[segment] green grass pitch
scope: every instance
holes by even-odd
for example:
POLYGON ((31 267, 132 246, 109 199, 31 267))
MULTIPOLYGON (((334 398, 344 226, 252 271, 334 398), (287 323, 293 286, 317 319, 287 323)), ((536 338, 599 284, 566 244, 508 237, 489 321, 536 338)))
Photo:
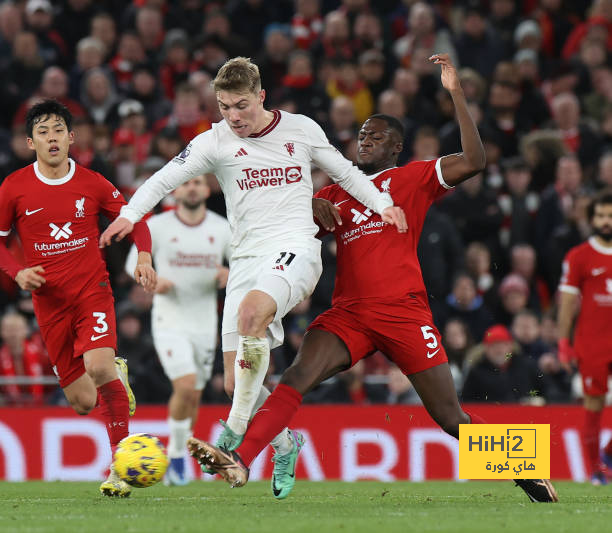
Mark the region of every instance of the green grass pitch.
POLYGON ((195 482, 185 487, 166 488, 161 484, 145 489, 135 489, 129 499, 107 499, 98 494, 98 483, 44 482, 0 483, 0 531, 4 533, 90 532, 117 533, 145 532, 252 533, 339 532, 343 533, 432 532, 527 532, 581 533, 610 531, 612 521, 612 487, 593 487, 588 484, 561 482, 555 484, 561 500, 559 504, 531 504, 520 489, 509 482, 439 482, 407 483, 360 482, 356 483, 298 481, 291 496, 282 502, 272 498, 268 482, 254 482, 241 489, 231 489, 222 482, 195 482))

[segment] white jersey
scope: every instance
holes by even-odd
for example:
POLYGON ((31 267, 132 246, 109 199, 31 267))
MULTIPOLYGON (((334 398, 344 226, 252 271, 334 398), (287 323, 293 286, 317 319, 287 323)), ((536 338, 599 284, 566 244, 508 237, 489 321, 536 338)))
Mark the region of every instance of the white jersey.
POLYGON ((211 129, 199 135, 176 157, 147 180, 121 210, 121 216, 136 223, 167 194, 181 184, 200 174, 215 173, 224 194, 228 218, 232 231, 232 257, 262 256, 291 245, 312 245, 318 227, 313 223, 311 164, 318 166, 360 202, 379 213, 393 204, 390 195, 378 191, 367 177, 330 144, 320 126, 309 117, 274 110, 272 122, 258 134, 243 138, 238 137, 224 121, 214 124, 211 129))
MULTIPOLYGON (((175 287, 165 294, 155 294, 153 301, 152 316, 152 327, 157 330, 185 332, 205 336, 216 346, 218 317, 217 300, 217 268, 229 254, 231 238, 228 220, 208 209, 204 221, 197 225, 191 226, 181 221, 174 210, 151 217, 147 222, 152 236, 152 254, 154 265, 158 275, 173 282, 175 287)), ((133 246, 126 262, 126 270, 132 277, 137 261, 137 249, 133 246)))

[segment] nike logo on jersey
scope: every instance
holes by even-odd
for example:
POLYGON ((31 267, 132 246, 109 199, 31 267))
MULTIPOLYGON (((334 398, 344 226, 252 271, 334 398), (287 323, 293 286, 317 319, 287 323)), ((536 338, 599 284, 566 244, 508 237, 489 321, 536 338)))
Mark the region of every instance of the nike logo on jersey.
POLYGON ((24 215, 29 216, 38 212, 44 209, 45 208, 40 208, 35 210, 29 211, 27 208, 24 215))
POLYGON ((347 199, 336 203, 334 203, 334 206, 337 207, 346 202, 350 200, 347 199))
POLYGON ((440 348, 439 348, 433 352, 427 352, 427 358, 429 358, 429 359, 435 356, 440 350, 440 348))
POLYGON ((598 268, 592 269, 591 273, 593 277, 596 277, 600 275, 606 271, 606 267, 602 267, 598 268))
POLYGON ((99 339, 104 337, 110 334, 106 333, 105 334, 97 335, 92 335, 90 339, 93 342, 99 340, 99 339))

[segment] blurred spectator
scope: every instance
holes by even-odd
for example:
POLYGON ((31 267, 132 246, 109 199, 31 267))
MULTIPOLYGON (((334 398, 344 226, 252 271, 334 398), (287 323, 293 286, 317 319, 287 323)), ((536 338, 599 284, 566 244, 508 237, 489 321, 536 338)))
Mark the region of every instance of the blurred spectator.
POLYGON ((569 34, 578 21, 578 17, 567 10, 567 7, 562 0, 540 0, 537 15, 538 24, 542 31, 542 52, 549 57, 559 57, 563 46, 569 34))
POLYGON ((210 129, 211 124, 201 110, 198 94, 195 88, 186 83, 179 85, 176 89, 176 93, 173 105, 172 113, 154 124, 154 131, 157 132, 165 128, 172 128, 177 129, 185 145, 199 134, 210 129))
POLYGON ((301 49, 309 49, 319 36, 323 28, 323 19, 320 12, 320 0, 295 0, 295 12, 291 21, 292 33, 296 46, 301 49))
POLYGON ((0 6, 0 67, 5 67, 5 61, 10 57, 15 37, 23 30, 23 18, 20 8, 15 4, 11 2, 3 2, 0 6))
POLYGON ((542 339, 540 323, 537 316, 534 312, 526 310, 518 313, 512 323, 512 334, 522 353, 534 361, 543 375, 542 378, 545 383, 545 388, 548 400, 555 402, 570 402, 571 386, 571 378, 563 371, 554 351, 555 344, 548 344, 542 339))
POLYGON ((386 48, 383 36, 383 31, 381 21, 378 16, 371 12, 361 12, 355 18, 353 25, 353 35, 355 40, 354 44, 355 52, 358 55, 368 50, 376 50, 382 52, 389 52, 386 48))
POLYGON ((25 7, 25 18, 27 28, 36 34, 43 59, 47 65, 52 64, 64 64, 67 58, 68 52, 66 45, 62 37, 54 27, 54 17, 53 8, 49 0, 28 0, 25 7))
POLYGON ((464 14, 462 29, 455 41, 455 46, 458 56, 459 66, 472 68, 483 76, 489 77, 493 72, 497 63, 503 59, 505 45, 502 36, 487 24, 484 11, 479 7, 468 7, 464 14))
MULTIPOLYGON (((5 378, 26 377, 35 379, 53 375, 48 358, 40 338, 29 336, 27 321, 22 315, 15 312, 9 312, 2 316, 0 323, 0 335, 2 342, 0 349, 0 376, 5 378)), ((45 392, 49 392, 49 387, 45 387, 42 383, 24 384, 11 383, 0 387, 0 404, 17 406, 34 405, 42 405, 45 401, 45 392)))
POLYGON ((572 155, 561 156, 557 161, 555 183, 544 190, 541 196, 541 204, 536 219, 534 247, 542 253, 545 249, 550 238, 557 228, 561 226, 569 215, 573 207, 576 196, 582 183, 583 175, 580 163, 576 157, 572 155))
POLYGON ((115 55, 117 44, 117 30, 115 20, 108 12, 98 12, 91 20, 90 36, 99 39, 104 44, 106 52, 105 62, 115 55))
POLYGON ((473 339, 481 340, 486 330, 493 322, 493 316, 491 312, 485 305, 482 297, 478 295, 475 283, 471 276, 465 273, 459 273, 454 280, 452 291, 448 296, 446 300, 445 318, 442 323, 454 318, 460 319, 467 324, 470 334, 473 339))
POLYGON ((164 98, 157 80, 155 70, 145 63, 141 63, 133 68, 127 96, 138 101, 143 105, 148 127, 150 127, 158 121, 170 114, 172 110, 172 103, 164 98))
POLYGON ((463 382, 463 370, 467 355, 474 345, 474 341, 466 324, 457 317, 448 321, 444 326, 442 338, 443 345, 447 355, 452 375, 460 393, 463 382))
MULTIPOLYGON (((404 102, 405 113, 415 122, 415 127, 434 124, 437 119, 436 115, 437 113, 431 101, 423 97, 420 89, 420 80, 415 71, 404 68, 397 68, 392 81, 392 88, 402 95, 404 102)), ((420 160, 416 155, 415 160, 420 160)))
POLYGON ((580 107, 578 99, 574 94, 568 93, 564 93, 557 96, 552 100, 551 107, 553 119, 556 126, 560 131, 562 139, 565 145, 570 152, 575 154, 589 176, 601 152, 601 142, 598 136, 589 125, 580 120, 580 107))
POLYGON ((330 60, 350 60, 355 58, 355 51, 350 36, 350 27, 348 19, 345 14, 340 11, 333 11, 325 15, 323 31, 318 40, 313 44, 311 49, 316 60, 320 62, 323 58, 330 60))
POLYGON ((227 52, 230 57, 241 56, 248 56, 252 48, 246 39, 239 35, 232 32, 230 21, 227 15, 219 9, 212 8, 207 12, 203 28, 204 35, 210 35, 216 37, 221 45, 227 52))
POLYGON ((521 276, 527 282, 529 290, 528 308, 538 312, 548 309, 550 302, 550 294, 545 280, 538 276, 537 261, 536 251, 530 244, 520 243, 513 246, 510 251, 510 271, 521 276))
POLYGON ((596 184, 598 187, 605 188, 612 187, 612 152, 608 152, 603 154, 599 160, 598 171, 596 180, 596 184))
POLYGON ((164 42, 164 35, 163 18, 161 10, 154 6, 146 4, 139 8, 136 14, 135 25, 135 29, 150 62, 156 62, 157 56, 164 42))
POLYGON ((327 116, 327 110, 329 106, 329 99, 324 89, 317 81, 313 71, 312 59, 309 53, 301 50, 291 52, 288 63, 287 74, 283 77, 281 86, 273 92, 273 99, 278 102, 292 101, 295 105, 295 112, 311 117, 320 123, 325 123, 327 116))
POLYGON ((69 56, 69 61, 73 61, 77 43, 87 35, 91 26, 91 20, 95 14, 97 8, 94 4, 94 0, 67 0, 63 2, 55 19, 55 25, 58 32, 65 41, 69 56))
POLYGON ((291 52, 293 48, 293 42, 291 38, 290 28, 288 25, 275 23, 267 26, 265 30, 264 39, 264 50, 257 58, 255 62, 258 65, 261 77, 262 87, 271 95, 274 89, 281 86, 283 79, 287 73, 289 58, 291 52))
POLYGON ((529 287, 526 280, 520 275, 515 273, 511 273, 504 277, 499 286, 500 304, 497 310, 496 315, 497 322, 509 327, 516 314, 527 308, 529 297, 529 287))
POLYGON ((136 162, 141 163, 148 157, 150 150, 153 135, 147 126, 147 120, 144 111, 144 107, 138 100, 126 99, 119 104, 116 111, 119 119, 119 128, 129 130, 133 132, 135 137, 134 143, 135 147, 135 156, 136 162))
POLYGON ((427 57, 435 53, 442 51, 449 54, 454 65, 460 66, 460 62, 454 47, 450 33, 445 29, 436 30, 435 19, 433 9, 429 4, 418 0, 410 8, 408 19, 408 32, 394 43, 393 48, 395 54, 402 65, 409 69, 413 64, 415 59, 415 53, 418 48, 425 48, 427 57))
POLYGON ((488 329, 483 339, 484 349, 484 356, 470 368, 465 380, 462 392, 462 401, 467 402, 516 402, 542 404, 545 390, 536 365, 533 361, 516 350, 512 337, 506 327, 498 324, 488 329))
POLYGON ((494 309, 498 302, 497 291, 497 284, 491 269, 492 269, 491 252, 484 244, 475 241, 469 244, 465 252, 465 264, 467 271, 475 281, 478 294, 482 297, 485 303, 490 309, 494 309))
POLYGON ((327 127, 328 137, 331 143, 343 153, 345 153, 352 140, 355 138, 358 130, 353 102, 347 96, 338 96, 331 101, 329 117, 329 123, 327 127))
POLYGON ((99 68, 103 65, 107 51, 102 41, 94 37, 87 37, 80 40, 76 48, 77 54, 76 59, 76 63, 72 68, 70 72, 70 96, 76 99, 81 99, 83 87, 82 81, 88 72, 94 69, 99 68))
POLYGON ((407 377, 402 372, 397 366, 394 365, 389 368, 387 376, 388 378, 388 382, 387 387, 389 392, 385 403, 392 404, 420 404, 422 403, 418 394, 407 377))
POLYGON ((423 226, 417 250, 420 265, 433 314, 435 319, 440 307, 444 305, 444 300, 451 290, 451 282, 455 273, 463 268, 463 246, 460 236, 451 219, 433 204, 428 211, 423 226))
POLYGON ((261 0, 233 0, 228 3, 226 10, 229 19, 232 25, 232 32, 245 38, 248 42, 252 50, 260 50, 262 47, 262 38, 266 26, 271 22, 275 22, 280 20, 279 13, 280 3, 261 0))
MULTIPOLYGON (((146 60, 145 50, 138 34, 130 31, 122 32, 118 45, 117 53, 109 63, 111 69, 113 73, 119 89, 125 92, 129 88, 136 65, 143 65, 146 60)), ((151 66, 147 66, 155 81, 157 78, 157 70, 151 66)))
POLYGON ((520 145, 520 150, 521 154, 529 166, 532 178, 532 187, 535 191, 539 192, 555 182, 556 176, 558 159, 567 153, 567 151, 558 131, 550 130, 536 130, 522 137, 520 145))
POLYGON ((455 222, 457 228, 461 233, 464 244, 476 241, 483 242, 491 251, 497 251, 498 247, 499 229, 503 220, 503 215, 497 203, 495 195, 484 187, 482 173, 460 184, 452 193, 445 196, 439 204, 441 210, 449 215, 455 222))
POLYGON ((117 355, 128 359, 130 384, 138 402, 149 403, 166 403, 172 390, 170 384, 164 373, 156 353, 150 336, 143 331, 140 311, 129 302, 125 302, 117 307, 117 355))
POLYGON ((44 60, 39 50, 38 41, 35 33, 28 31, 21 31, 15 35, 12 45, 12 55, 10 61, 0 72, 5 82, 4 90, 8 97, 17 100, 22 100, 32 95, 39 85, 45 65, 44 60))
POLYGON ((153 139, 151 149, 151 155, 161 157, 166 162, 168 162, 181 152, 186 144, 179 132, 176 128, 166 127, 161 130, 153 139))
POLYGON ((187 81, 189 76, 190 71, 195 70, 195 64, 191 61, 190 52, 190 46, 187 33, 181 29, 172 29, 165 36, 162 53, 163 60, 159 69, 159 77, 165 98, 172 100, 174 97, 174 90, 176 86, 187 81))
POLYGON ((536 215, 539 207, 540 200, 538 194, 529 190, 531 179, 531 170, 523 158, 517 156, 503 161, 504 175, 504 190, 498 197, 498 204, 504 217, 500 230, 500 243, 503 249, 507 250, 516 243, 533 242, 536 215))
POLYGON ((26 137, 25 125, 14 126, 10 135, 10 149, 7 155, 7 159, 0 168, 0 177, 2 180, 11 173, 33 162, 35 158, 35 152, 28 147, 26 137))
POLYGON ((367 86, 359 77, 359 71, 355 62, 351 60, 342 60, 337 64, 336 75, 327 83, 326 90, 328 95, 332 100, 339 96, 344 96, 350 99, 353 103, 357 122, 361 124, 372 114, 374 106, 372 95, 367 86))
POLYGON ((98 124, 107 123, 111 117, 111 112, 118 100, 112 78, 104 69, 95 67, 86 72, 81 81, 80 100, 87 110, 94 122, 98 124))
POLYGON ((360 77, 366 84, 374 100, 377 100, 380 94, 386 89, 389 84, 385 57, 379 50, 367 50, 360 55, 358 59, 360 77))
POLYGON ((612 4, 607 0, 594 0, 587 20, 577 25, 567 38, 563 47, 562 52, 563 58, 568 59, 572 58, 578 51, 583 39, 591 37, 592 38, 601 39, 606 45, 608 51, 612 50, 612 4))

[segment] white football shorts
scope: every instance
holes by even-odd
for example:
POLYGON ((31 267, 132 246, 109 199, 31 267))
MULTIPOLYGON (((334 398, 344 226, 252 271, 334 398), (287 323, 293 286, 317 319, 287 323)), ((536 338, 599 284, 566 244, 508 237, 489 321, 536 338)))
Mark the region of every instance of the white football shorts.
POLYGON ((172 380, 191 374, 196 374, 196 390, 202 390, 211 377, 215 353, 215 343, 211 343, 209 338, 187 333, 153 328, 153 340, 159 359, 168 378, 172 380))
POLYGON ((312 294, 322 272, 320 241, 318 241, 311 247, 292 248, 288 247, 273 254, 264 256, 240 258, 231 262, 224 307, 222 326, 222 343, 224 352, 236 351, 238 347, 238 309, 241 302, 249 291, 258 290, 270 295, 278 305, 274 321, 268 326, 267 335, 271 349, 283 344, 284 334, 281 319, 294 307, 312 294))

